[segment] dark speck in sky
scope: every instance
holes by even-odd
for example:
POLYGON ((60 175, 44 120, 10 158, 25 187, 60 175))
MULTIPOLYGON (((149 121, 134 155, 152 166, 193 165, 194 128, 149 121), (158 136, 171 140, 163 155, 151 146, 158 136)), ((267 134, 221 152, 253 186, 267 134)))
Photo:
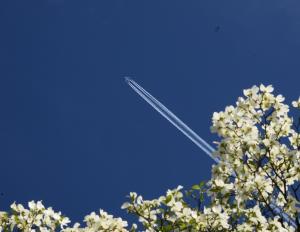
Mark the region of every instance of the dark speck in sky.
POLYGON ((221 28, 218 24, 216 27, 215 25, 214 32, 219 32, 221 28))

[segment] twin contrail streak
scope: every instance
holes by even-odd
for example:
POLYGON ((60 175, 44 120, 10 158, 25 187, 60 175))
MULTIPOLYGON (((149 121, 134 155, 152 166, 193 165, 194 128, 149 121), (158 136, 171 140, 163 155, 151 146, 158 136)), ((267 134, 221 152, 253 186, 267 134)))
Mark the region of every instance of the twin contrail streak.
MULTIPOLYGON (((173 125, 185 135, 193 142, 211 158, 217 163, 221 162, 218 158, 213 156, 215 149, 204 140, 182 121, 154 97, 133 80, 129 77, 125 77, 125 80, 128 85, 148 103, 165 118, 173 125)), ((283 210, 274 204, 270 203, 271 208, 275 211, 276 214, 281 215, 288 222, 293 226, 296 227, 295 221, 288 216, 283 210)))
POLYGON ((149 93, 134 81, 127 77, 125 79, 128 85, 137 93, 156 110, 172 124, 185 135, 192 141, 201 149, 215 161, 218 162, 220 161, 215 157, 212 154, 215 150, 205 141, 199 136, 190 128, 175 115, 161 103, 156 99, 149 93))

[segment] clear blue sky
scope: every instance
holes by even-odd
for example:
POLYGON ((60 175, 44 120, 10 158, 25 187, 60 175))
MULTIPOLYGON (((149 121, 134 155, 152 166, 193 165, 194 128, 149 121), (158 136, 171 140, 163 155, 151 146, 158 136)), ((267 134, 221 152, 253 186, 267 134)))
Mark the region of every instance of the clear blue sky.
POLYGON ((120 206, 130 191, 135 191, 149 198, 153 198, 180 184, 186 187, 210 177, 210 169, 213 162, 201 151, 144 102, 124 83, 123 76, 133 76, 137 82, 157 97, 205 139, 211 142, 217 138, 209 132, 211 114, 222 109, 227 105, 233 104, 244 88, 260 83, 271 84, 290 101, 299 97, 300 71, 300 2, 296 0, 272 0, 192 1, 172 0, 165 1, 123 0, 43 0, 27 1, 1 0, 0 5, 0 135, 1 175, 0 193, 0 207, 5 210, 14 200, 23 203, 29 200, 41 200, 68 215, 74 220, 78 220, 91 211, 103 208, 111 213, 123 216, 120 206))

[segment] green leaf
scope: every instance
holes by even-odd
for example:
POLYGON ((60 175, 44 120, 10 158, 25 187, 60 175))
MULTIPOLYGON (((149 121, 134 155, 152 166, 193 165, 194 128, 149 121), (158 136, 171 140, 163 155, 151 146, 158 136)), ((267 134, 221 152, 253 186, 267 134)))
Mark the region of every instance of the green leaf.
POLYGON ((193 185, 192 188, 194 190, 200 190, 202 188, 198 185, 193 185))
POLYGON ((204 180, 203 182, 202 180, 199 184, 199 187, 202 188, 205 184, 204 180))
POLYGON ((172 200, 172 196, 170 195, 169 194, 166 198, 165 202, 166 204, 170 202, 172 200))

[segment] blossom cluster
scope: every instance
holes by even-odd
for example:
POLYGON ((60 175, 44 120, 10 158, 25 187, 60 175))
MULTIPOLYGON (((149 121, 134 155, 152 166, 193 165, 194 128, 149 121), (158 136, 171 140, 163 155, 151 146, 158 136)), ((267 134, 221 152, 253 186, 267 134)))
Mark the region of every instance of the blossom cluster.
POLYGON ((206 208, 205 206, 203 213, 197 208, 195 208, 188 204, 184 199, 184 195, 181 190, 183 186, 179 186, 175 189, 167 191, 166 195, 153 200, 144 200, 143 197, 134 193, 130 193, 130 202, 127 202, 122 205, 122 209, 127 209, 128 212, 138 216, 139 217, 139 221, 144 227, 146 232, 163 231, 205 231, 209 228, 229 228, 227 221, 229 217, 223 211, 221 205, 206 208))
MULTIPOLYGON (((111 215, 101 209, 100 210, 98 215, 94 212, 93 212, 89 215, 85 216, 84 222, 86 223, 86 227, 80 227, 80 223, 75 223, 73 227, 67 228, 62 231, 65 232, 89 232, 108 231, 125 232, 129 231, 125 228, 128 226, 128 223, 120 218, 115 218, 111 215)), ((136 227, 134 224, 131 230, 132 231, 134 231, 136 227)))
POLYGON ((15 230, 27 232, 33 232, 38 231, 43 232, 54 231, 58 229, 63 230, 67 225, 70 221, 67 217, 62 216, 60 212, 56 212, 50 207, 46 209, 41 201, 36 202, 32 201, 28 203, 28 210, 21 204, 12 203, 11 208, 11 213, 3 212, 0 213, 0 231, 13 231, 15 230))
MULTIPOLYGON (((125 232, 129 231, 126 228, 128 224, 120 218, 115 218, 111 215, 102 210, 99 211, 99 215, 93 212, 85 217, 84 221, 86 224, 86 226, 81 228, 79 223, 75 223, 73 227, 69 227, 68 225, 70 222, 69 218, 62 215, 61 212, 56 212, 50 207, 46 209, 41 201, 36 202, 32 201, 28 203, 28 208, 26 208, 21 204, 12 203, 11 208, 11 212, 0 212, 0 231, 7 232, 13 231, 36 232, 52 232, 56 231, 67 232, 91 232, 106 231, 125 232)), ((136 225, 134 225, 131 231, 134 231, 136 225)))
MULTIPOLYGON (((259 85, 243 91, 244 96, 239 98, 234 106, 227 106, 224 111, 213 114, 211 131, 219 135, 220 140, 216 142, 217 148, 213 155, 220 161, 212 167, 212 175, 206 186, 202 183, 193 186, 191 190, 184 193, 181 186, 167 191, 165 195, 152 200, 146 200, 135 192, 131 192, 128 197, 128 201, 120 207, 138 218, 137 225, 133 224, 129 230, 127 222, 120 218, 116 218, 102 210, 97 213, 93 212, 85 217, 83 227, 77 222, 70 228, 70 220, 59 212, 54 212, 52 208, 45 208, 41 202, 29 202, 28 209, 19 204, 13 203, 11 207, 11 212, 0 212, 0 231, 9 231, 42 232, 51 231, 74 232, 96 232, 105 231, 120 232, 135 231, 156 232, 181 231, 185 232, 204 231, 244 231, 248 232, 257 231, 300 231, 300 132, 300 119, 295 119, 289 115, 290 109, 282 95, 274 95, 272 86, 259 85)), ((300 98, 292 103, 293 107, 300 109, 300 98)))
MULTIPOLYGON (((299 181, 300 176, 299 125, 294 123, 294 119, 288 115, 290 107, 284 103, 284 97, 280 95, 274 96, 272 86, 254 86, 250 89, 244 90, 244 97, 240 97, 235 106, 229 106, 223 111, 213 115, 212 131, 217 133, 222 138, 214 155, 218 157, 221 162, 213 167, 211 180, 209 182, 209 193, 212 198, 212 202, 216 202, 226 208, 226 212, 231 216, 231 226, 239 231, 251 231, 255 230, 266 231, 292 231, 299 226, 299 181)), ((299 100, 292 103, 293 107, 300 108, 299 100)))

